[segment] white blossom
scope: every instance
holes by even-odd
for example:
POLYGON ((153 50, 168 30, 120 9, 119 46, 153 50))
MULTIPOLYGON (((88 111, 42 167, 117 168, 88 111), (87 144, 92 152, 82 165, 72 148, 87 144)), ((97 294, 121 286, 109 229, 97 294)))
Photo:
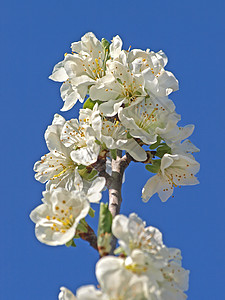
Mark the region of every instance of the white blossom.
POLYGON ((80 176, 77 167, 75 170, 74 190, 75 190, 85 194, 89 201, 90 202, 94 203, 98 203, 101 200, 102 196, 102 192, 105 186, 106 181, 104 177, 100 177, 98 176, 93 179, 90 181, 84 179, 80 176))
POLYGON ((115 237, 119 240, 119 244, 123 249, 128 256, 134 249, 140 249, 152 254, 154 258, 160 259, 160 252, 163 248, 162 235, 160 231, 156 228, 151 226, 145 228, 146 223, 141 220, 135 213, 129 214, 129 218, 123 215, 118 215, 113 219, 112 228, 112 232, 115 237))
POLYGON ((121 122, 125 127, 129 129, 129 133, 136 138, 140 138, 143 142, 147 144, 151 144, 155 143, 159 134, 163 134, 165 135, 175 127, 177 122, 180 120, 180 116, 174 112, 172 113, 167 111, 157 100, 157 98, 152 97, 145 99, 141 102, 131 107, 125 108, 120 108, 118 115, 121 122))
POLYGON ((64 123, 61 134, 61 140, 65 146, 70 147, 72 146, 73 148, 71 151, 70 155, 72 159, 75 163, 80 164, 87 166, 92 164, 97 161, 98 156, 100 151, 100 146, 96 143, 95 132, 90 126, 86 125, 81 125, 77 119, 72 119, 64 123))
POLYGON ((42 199, 43 203, 37 207, 31 212, 30 217, 33 222, 36 223, 35 229, 35 233, 38 240, 43 243, 53 246, 62 245, 70 241, 74 237, 76 230, 76 228, 80 221, 82 219, 88 214, 90 207, 89 201, 85 194, 78 191, 69 191, 65 189, 61 188, 57 188, 57 189, 50 191, 43 192, 44 199, 42 199))
MULTIPOLYGON (((70 109, 75 105, 78 99, 82 104, 87 94, 90 86, 96 83, 96 80, 104 76, 105 74, 106 62, 107 54, 101 43, 92 32, 87 32, 81 39, 81 41, 72 43, 71 47, 72 49, 72 54, 66 54, 64 60, 60 62, 54 67, 52 75, 49 78, 56 81, 64 82, 61 88, 61 94, 63 101, 65 101, 62 111, 66 111, 70 109)), ((114 56, 116 56, 118 51, 119 53, 121 48, 120 38, 118 36, 113 39, 111 46, 114 56)))
POLYGON ((60 300, 77 300, 77 299, 73 293, 71 291, 64 287, 62 287, 61 286, 60 291, 58 298, 60 300))
POLYGON ((108 295, 104 295, 101 291, 96 289, 93 285, 88 285, 86 286, 80 287, 76 292, 76 298, 75 296, 71 291, 64 287, 59 288, 61 289, 58 300, 111 300, 106 296, 108 295))
POLYGON ((99 142, 101 142, 107 149, 111 149, 126 150, 135 160, 142 161, 146 160, 147 158, 146 152, 144 150, 133 138, 128 138, 128 130, 121 123, 121 122, 116 119, 111 118, 111 121, 101 115, 98 109, 98 105, 96 103, 93 109, 93 111, 85 108, 86 114, 84 114, 84 110, 82 110, 81 115, 86 122, 90 121, 89 122, 91 125, 99 142))
POLYGON ((103 78, 99 79, 95 85, 90 88, 90 96, 92 100, 99 100, 104 102, 99 106, 100 111, 106 116, 114 116, 118 111, 119 107, 123 104, 129 106, 136 104, 143 100, 147 94, 144 88, 144 77, 140 74, 135 74, 125 65, 118 61, 109 61, 107 64, 107 74, 103 78))
POLYGON ((166 201, 173 193, 174 187, 185 185, 194 185, 199 183, 198 179, 194 176, 199 170, 200 166, 198 162, 188 156, 180 155, 175 155, 165 154, 162 159, 160 168, 158 173, 154 176, 149 179, 145 185, 142 191, 142 198, 145 203, 150 199, 153 194, 157 193, 162 201, 166 201))
POLYGON ((110 56, 112 59, 116 59, 120 54, 122 50, 122 41, 121 39, 118 35, 116 36, 112 39, 112 43, 111 43, 109 48, 110 52, 110 56))
POLYGON ((149 299, 148 290, 147 277, 139 277, 131 272, 128 271, 124 266, 124 260, 121 258, 110 256, 101 258, 96 265, 96 275, 98 280, 100 284, 101 289, 104 293, 108 295, 109 299, 122 300, 130 299, 131 300, 142 300, 149 299))
POLYGON ((170 71, 165 71, 164 67, 166 66, 168 60, 165 54, 162 50, 156 53, 148 49, 145 51, 138 49, 132 49, 128 55, 128 59, 129 63, 133 65, 133 73, 142 73, 144 77, 145 81, 145 87, 149 92, 150 96, 152 94, 158 97, 162 97, 167 96, 173 91, 178 90, 178 82, 174 75, 170 71))
POLYGON ((97 161, 100 150, 100 146, 94 141, 96 140, 94 130, 87 124, 86 126, 80 125, 77 119, 73 119, 67 122, 61 115, 56 114, 51 125, 47 129, 45 133, 45 139, 50 153, 44 155, 41 160, 35 163, 34 170, 36 172, 35 178, 44 184, 47 180, 46 190, 59 187, 65 187, 70 190, 73 188, 75 177, 75 168, 80 165, 89 166, 97 161))
MULTIPOLYGON (((114 218, 112 226, 112 233, 119 239, 118 241, 120 246, 117 250, 118 253, 119 248, 125 256, 122 262, 122 258, 114 263, 114 267, 108 264, 106 269, 109 268, 110 272, 115 275, 120 272, 124 272, 124 268, 137 276, 141 279, 147 278, 147 282, 149 291, 150 299, 165 300, 182 299, 186 299, 186 295, 184 293, 188 288, 189 271, 188 271, 181 267, 181 254, 179 249, 166 247, 163 242, 161 233, 158 229, 151 226, 148 227, 135 213, 131 213, 128 219, 125 215, 118 215, 114 218)), ((111 258, 111 265, 113 265, 113 258, 111 258)))
POLYGON ((47 182, 46 187, 48 191, 51 188, 55 188, 59 186, 66 187, 70 190, 72 186, 74 181, 74 171, 77 165, 71 158, 70 154, 73 148, 72 147, 67 147, 62 143, 61 139, 61 135, 63 127, 66 121, 62 116, 56 114, 51 125, 47 129, 45 133, 45 138, 47 146, 50 152, 41 157, 41 160, 35 163, 34 168, 35 173, 36 171, 35 177, 37 180, 43 183, 47 182))
POLYGON ((195 126, 191 124, 183 127, 178 127, 177 125, 170 131, 165 134, 161 134, 168 145, 171 149, 171 154, 178 154, 188 156, 194 159, 194 157, 189 153, 198 152, 200 151, 196 146, 192 144, 190 140, 186 139, 193 133, 195 126))
POLYGON ((164 255, 164 261, 161 262, 161 266, 154 263, 154 262, 149 254, 139 249, 134 249, 131 254, 125 260, 125 268, 135 274, 137 274, 140 276, 146 276, 148 279, 149 291, 152 296, 156 296, 156 299, 165 300, 180 299, 186 299, 186 294, 182 293, 188 289, 188 285, 189 271, 182 268, 180 260, 177 261, 177 258, 180 253, 179 249, 168 248, 170 255, 164 255), (167 298, 168 294, 172 294, 174 298, 167 298))

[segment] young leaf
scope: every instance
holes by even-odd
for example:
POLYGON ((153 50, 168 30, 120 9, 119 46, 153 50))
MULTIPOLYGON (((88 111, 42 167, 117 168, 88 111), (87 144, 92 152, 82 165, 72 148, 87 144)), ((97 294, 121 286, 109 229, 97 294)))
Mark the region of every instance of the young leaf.
POLYGON ((73 246, 71 247, 76 247, 76 245, 73 239, 71 240, 65 244, 67 247, 73 246))
POLYGON ((158 173, 160 168, 161 162, 160 158, 159 160, 154 160, 152 164, 150 165, 146 165, 145 168, 150 172, 154 173, 158 173))
POLYGON ((84 109, 88 108, 89 109, 93 110, 93 108, 96 103, 101 104, 102 102, 98 100, 94 101, 90 99, 92 98, 88 98, 85 102, 83 106, 84 109))
POLYGON ((83 224, 79 223, 77 227, 77 231, 80 232, 78 231, 86 233, 88 232, 87 226, 86 228, 83 224))
POLYGON ((89 213, 90 217, 94 218, 95 214, 95 210, 90 207, 88 215, 89 213))
POLYGON ((160 145, 161 139, 158 135, 157 137, 157 141, 153 144, 149 146, 151 147, 148 147, 152 150, 155 149, 160 145))
POLYGON ((104 38, 102 38, 101 42, 102 46, 105 50, 108 49, 109 49, 110 43, 109 41, 104 38))
POLYGON ((117 156, 117 150, 116 149, 112 149, 110 150, 111 158, 115 160, 116 160, 117 156))
POLYGON ((102 203, 101 202, 100 209, 99 218, 98 235, 101 235, 103 232, 103 234, 107 232, 107 233, 111 233, 112 217, 111 213, 108 209, 108 204, 102 203))
POLYGON ((161 158, 162 158, 164 154, 168 153, 171 154, 171 148, 166 144, 164 143, 162 144, 157 148, 156 155, 157 156, 161 158))

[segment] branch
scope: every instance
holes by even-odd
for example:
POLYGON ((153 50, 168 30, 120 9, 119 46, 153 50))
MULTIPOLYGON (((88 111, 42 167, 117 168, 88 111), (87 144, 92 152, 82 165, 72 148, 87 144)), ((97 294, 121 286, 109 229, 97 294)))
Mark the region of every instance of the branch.
POLYGON ((101 177, 104 177, 106 180, 106 185, 108 189, 110 184, 111 178, 111 177, 106 171, 106 157, 107 151, 102 151, 101 155, 99 155, 98 160, 96 162, 91 165, 91 169, 92 168, 96 169, 99 173, 100 178, 101 177))
POLYGON ((87 230, 89 231, 85 232, 80 232, 79 234, 80 238, 88 242, 89 242, 90 246, 91 246, 96 250, 98 251, 97 242, 97 237, 95 233, 91 227, 87 224, 88 225, 87 230))
MULTIPOLYGON (((121 150, 117 150, 117 156, 116 160, 112 159, 112 172, 111 179, 109 182, 108 191, 109 189, 109 210, 111 213, 113 218, 120 213, 120 208, 122 200, 121 192, 122 184, 122 180, 125 169, 127 168, 129 164, 132 160, 132 158, 129 154, 125 154, 122 158, 122 152, 121 150)), ((111 243, 111 249, 110 254, 114 254, 113 253, 116 247, 116 239, 113 235, 111 243)))

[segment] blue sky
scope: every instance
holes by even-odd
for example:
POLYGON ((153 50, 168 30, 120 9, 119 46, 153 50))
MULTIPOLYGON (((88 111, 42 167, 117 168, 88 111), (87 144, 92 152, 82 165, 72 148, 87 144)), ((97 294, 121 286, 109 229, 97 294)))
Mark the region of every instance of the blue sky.
MULTIPOLYGON (((100 38, 104 37, 110 39, 119 33, 124 42, 124 48, 149 48, 155 51, 163 49, 169 58, 168 70, 174 72, 180 83, 180 90, 170 96, 175 103, 177 112, 183 117, 179 125, 195 124, 196 128, 191 140, 202 150, 195 158, 202 164, 198 178, 202 184, 192 187, 184 187, 175 191, 175 197, 163 204, 156 195, 145 205, 141 200, 141 190, 149 175, 141 165, 132 163, 126 173, 126 181, 123 187, 123 200, 121 212, 125 214, 135 211, 150 225, 156 226, 163 232, 165 245, 182 249, 184 267, 191 270, 188 295, 190 300, 203 300, 222 299, 225 294, 224 286, 225 270, 224 248, 225 244, 224 200, 224 160, 222 156, 224 149, 224 72, 225 68, 224 13, 225 5, 223 1, 175 0, 105 1, 41 0, 37 1, 27 0, 15 1, 1 1, 1 99, 1 112, 1 174, 2 192, 0 204, 1 218, 0 234, 1 240, 0 299, 16 299, 49 300, 57 299, 60 286, 66 286, 74 291, 81 285, 95 283, 94 268, 99 256, 84 241, 78 241, 77 248, 51 247, 39 243, 34 236, 34 225, 29 218, 30 211, 39 204, 44 186, 34 180, 33 165, 47 150, 43 136, 46 127, 50 124, 55 113, 60 113, 62 102, 59 92, 60 85, 47 79, 54 65, 63 58, 63 53, 70 51, 70 43, 79 40, 84 33, 92 31, 100 38)), ((62 115, 67 118, 78 117, 79 104, 69 112, 62 115)), ((91 224, 96 228, 96 220, 90 220, 91 224)), ((108 198, 105 192, 104 201, 108 198)))

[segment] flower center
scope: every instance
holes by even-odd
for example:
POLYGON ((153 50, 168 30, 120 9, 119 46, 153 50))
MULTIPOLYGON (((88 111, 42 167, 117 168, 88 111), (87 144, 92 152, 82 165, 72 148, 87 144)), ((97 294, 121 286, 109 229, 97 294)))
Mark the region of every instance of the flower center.
POLYGON ((147 267, 145 266, 139 265, 135 263, 127 265, 124 267, 128 270, 130 270, 130 271, 139 275, 142 274, 142 273, 147 271, 147 267))
MULTIPOLYGON (((73 214, 71 214, 72 209, 71 205, 69 208, 60 207, 58 204, 57 206, 56 204, 55 209, 57 212, 52 216, 47 215, 46 218, 46 219, 52 223, 51 230, 58 232, 64 233, 72 226, 74 222, 74 218, 73 214)), ((64 200, 63 200, 64 202, 66 201, 64 200)))
POLYGON ((104 76, 105 74, 105 72, 103 66, 104 62, 102 61, 101 57, 100 57, 93 59, 92 62, 87 62, 85 61, 83 65, 84 69, 84 72, 87 73, 88 76, 95 80, 104 76))

